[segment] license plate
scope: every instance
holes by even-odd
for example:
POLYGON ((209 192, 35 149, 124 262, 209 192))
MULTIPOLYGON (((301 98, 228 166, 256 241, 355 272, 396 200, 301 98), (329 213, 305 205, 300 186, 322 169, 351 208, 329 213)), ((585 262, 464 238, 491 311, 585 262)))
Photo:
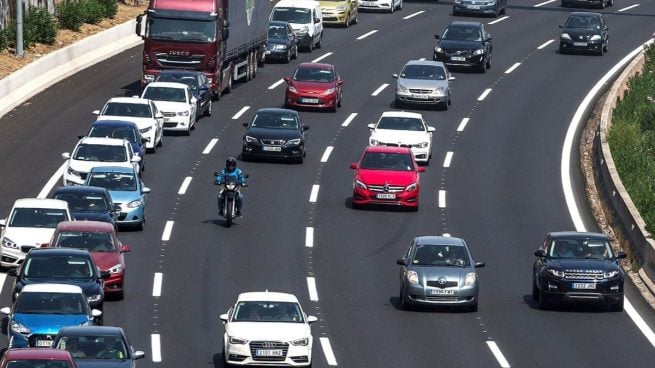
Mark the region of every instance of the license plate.
POLYGON ((164 120, 164 122, 168 122, 172 120, 169 118, 164 118, 163 122, 164 120))
POLYGON ((573 283, 573 289, 587 289, 585 290, 593 289, 591 290, 596 289, 596 284, 592 283, 573 283))
POLYGON ((303 98, 301 99, 302 103, 307 103, 316 104, 320 101, 318 99, 310 98, 303 98))
POLYGON ((52 341, 50 340, 37 340, 36 342, 36 346, 39 347, 51 347, 52 343, 52 341))
POLYGON ((465 61, 465 57, 459 56, 452 56, 451 59, 453 61, 465 61))
POLYGON ((587 45, 587 43, 585 42, 574 42, 573 45, 579 47, 586 47, 587 45))
POLYGON ((270 50, 266 50, 265 53, 267 55, 271 54, 271 51, 270 50))
POLYGON ((432 295, 454 295, 454 290, 450 289, 430 289, 429 292, 432 295))
POLYGON ((429 97, 428 95, 416 94, 412 94, 412 98, 417 99, 421 99, 425 100, 429 99, 429 97))
POLYGON ((268 151, 279 152, 281 151, 281 147, 275 146, 263 146, 262 149, 264 151, 268 151))
POLYGON ((376 198, 381 199, 395 199, 396 197, 396 195, 391 193, 381 193, 376 195, 376 198))
POLYGON ((480 6, 478 5, 472 5, 468 7, 471 9, 478 10, 480 9, 480 6))
POLYGON ((275 350, 267 349, 257 349, 256 351, 256 355, 260 357, 279 357, 283 356, 283 351, 279 349, 275 350))

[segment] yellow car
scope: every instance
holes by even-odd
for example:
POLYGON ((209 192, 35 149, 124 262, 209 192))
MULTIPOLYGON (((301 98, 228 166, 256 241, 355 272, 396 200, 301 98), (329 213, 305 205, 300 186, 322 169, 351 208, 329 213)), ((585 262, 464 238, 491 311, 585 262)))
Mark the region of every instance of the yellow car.
POLYGON ((358 0, 319 0, 324 23, 329 24, 340 25, 348 28, 350 24, 356 24, 358 21, 358 0))

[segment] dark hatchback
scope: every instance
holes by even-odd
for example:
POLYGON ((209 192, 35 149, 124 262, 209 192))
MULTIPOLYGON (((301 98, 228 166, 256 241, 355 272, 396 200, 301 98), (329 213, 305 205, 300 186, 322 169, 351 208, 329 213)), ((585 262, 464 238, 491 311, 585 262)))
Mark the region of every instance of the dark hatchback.
MULTIPOLYGON (((141 158, 140 165, 141 170, 145 170, 145 165, 146 143, 148 139, 142 136, 137 124, 129 121, 113 120, 101 120, 94 122, 86 136, 91 137, 105 137, 110 138, 125 139, 131 144, 133 152, 141 158)), ((78 136, 81 140, 84 136, 78 136)))
POLYGON ((564 25, 559 26, 562 30, 560 37, 559 52, 562 54, 570 52, 578 52, 591 53, 602 56, 604 52, 607 52, 609 40, 609 28, 608 28, 605 15, 593 12, 574 12, 569 15, 564 25))
POLYGON ((433 54, 433 60, 442 62, 449 67, 459 67, 472 68, 483 73, 491 67, 491 63, 493 48, 491 35, 482 23, 466 21, 454 21, 449 24, 441 35, 435 35, 437 42, 433 54))
POLYGON ((286 63, 289 63, 291 59, 296 59, 298 56, 298 40, 289 23, 282 21, 269 21, 268 33, 265 56, 266 61, 275 60, 281 60, 286 63))
POLYGON ((66 186, 57 188, 53 196, 56 199, 64 200, 68 203, 74 219, 79 220, 100 221, 109 223, 115 225, 117 216, 120 212, 120 208, 114 205, 108 190, 106 188, 87 186, 66 186))
POLYGON ((536 257, 533 266, 532 296, 540 309, 548 309, 553 303, 570 302, 598 302, 605 303, 613 311, 622 311, 624 304, 624 282, 625 276, 619 260, 627 257, 623 251, 614 252, 607 236, 599 233, 573 232, 552 232, 547 234, 541 247, 534 253, 536 257))
POLYGON ((53 348, 69 351, 79 368, 105 367, 120 368, 131 368, 136 367, 136 360, 141 359, 145 357, 145 353, 134 349, 126 333, 121 327, 105 326, 73 326, 61 328, 53 341, 53 348))
POLYGON ((183 83, 189 86, 192 94, 197 100, 196 118, 199 118, 201 115, 208 116, 212 115, 212 101, 214 97, 211 90, 209 81, 203 73, 198 71, 168 69, 166 70, 162 70, 155 80, 157 82, 172 82, 183 83))
POLYGON ((257 111, 250 123, 243 124, 246 128, 243 136, 242 159, 247 159, 256 157, 265 158, 275 158, 291 160, 302 163, 306 153, 306 138, 305 131, 310 128, 302 123, 299 114, 293 110, 277 108, 265 108, 257 111))

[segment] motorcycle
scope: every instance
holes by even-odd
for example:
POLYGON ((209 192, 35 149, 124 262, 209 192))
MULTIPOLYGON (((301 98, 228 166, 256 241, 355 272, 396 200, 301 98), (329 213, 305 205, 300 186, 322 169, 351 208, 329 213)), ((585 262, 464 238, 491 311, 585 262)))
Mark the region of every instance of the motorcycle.
MULTIPOLYGON (((221 188, 219 192, 219 199, 222 193, 224 197, 222 213, 226 220, 227 227, 230 227, 236 218, 236 212, 237 208, 236 203, 236 199, 240 192, 240 187, 243 186, 239 184, 234 176, 226 176, 223 183, 218 184, 221 188)), ((250 175, 246 174, 242 176, 247 179, 250 175)), ((219 172, 214 172, 215 177, 219 175, 219 172)))

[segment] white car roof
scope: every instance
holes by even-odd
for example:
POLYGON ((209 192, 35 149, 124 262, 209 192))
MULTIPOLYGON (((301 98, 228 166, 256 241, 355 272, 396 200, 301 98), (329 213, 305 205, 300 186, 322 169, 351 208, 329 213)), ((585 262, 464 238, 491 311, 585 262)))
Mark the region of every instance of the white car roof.
POLYGON ((148 105, 150 101, 149 99, 146 99, 138 97, 115 97, 109 99, 106 104, 111 103, 122 103, 141 104, 148 105))
POLYGON ((80 294, 84 292, 79 286, 75 285, 68 284, 46 283, 38 283, 34 284, 30 284, 26 285, 22 288, 21 293, 38 292, 46 292, 69 293, 80 294))
POLYGON ((174 88, 178 88, 189 89, 189 86, 183 83, 175 82, 151 82, 145 87, 148 88, 161 87, 174 88))
POLYGON ((77 144, 93 144, 98 145, 119 146, 123 146, 125 141, 124 139, 115 138, 101 137, 83 137, 77 144))
POLYGON ((275 7, 279 7, 302 8, 308 8, 310 9, 316 7, 317 4, 315 0, 281 0, 275 5, 275 7))
POLYGON ((402 111, 387 111, 382 113, 381 117, 403 117, 423 119, 422 114, 418 113, 402 111))
POLYGON ((277 292, 267 292, 247 292, 239 294, 237 302, 248 301, 259 301, 282 302, 291 302, 298 303, 298 300, 293 294, 277 292))
POLYGON ((58 209, 68 209, 68 203, 63 200, 47 198, 23 198, 15 201, 13 208, 35 208, 58 209))

